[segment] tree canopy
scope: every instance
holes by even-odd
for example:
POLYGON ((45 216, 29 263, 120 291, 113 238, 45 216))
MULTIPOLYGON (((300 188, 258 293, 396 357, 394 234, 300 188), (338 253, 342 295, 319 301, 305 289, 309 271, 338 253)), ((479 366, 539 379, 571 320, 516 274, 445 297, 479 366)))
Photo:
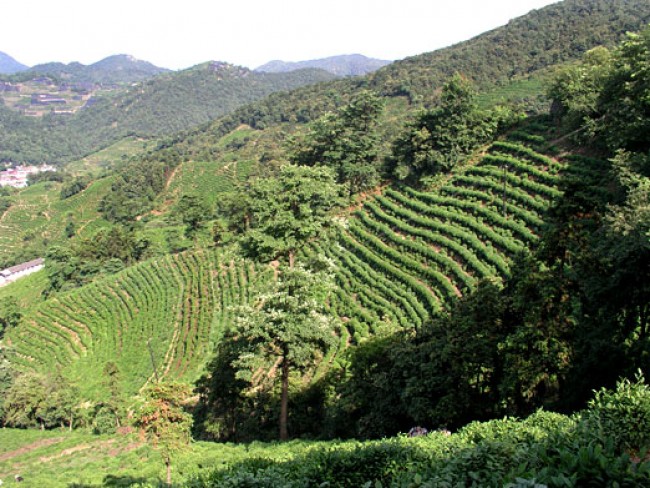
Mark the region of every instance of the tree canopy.
POLYGON ((333 171, 328 168, 284 165, 276 178, 259 179, 252 184, 248 193, 250 205, 249 210, 251 218, 250 229, 244 237, 244 251, 251 257, 268 261, 279 258, 288 259, 291 266, 297 251, 311 238, 317 235, 329 217, 329 211, 336 207, 340 200, 341 186, 336 184, 333 171))
POLYGON ((260 297, 258 304, 240 309, 231 334, 237 337, 244 346, 232 364, 238 371, 236 376, 254 386, 260 381, 256 374, 259 368, 269 370, 268 375, 272 378, 277 374, 272 371, 277 367, 280 371, 281 385, 281 407, 279 423, 279 435, 282 440, 288 439, 288 411, 289 377, 292 371, 309 369, 317 359, 321 358, 336 341, 336 323, 325 307, 325 299, 331 285, 330 279, 322 272, 313 272, 300 265, 283 271, 273 291, 260 297))

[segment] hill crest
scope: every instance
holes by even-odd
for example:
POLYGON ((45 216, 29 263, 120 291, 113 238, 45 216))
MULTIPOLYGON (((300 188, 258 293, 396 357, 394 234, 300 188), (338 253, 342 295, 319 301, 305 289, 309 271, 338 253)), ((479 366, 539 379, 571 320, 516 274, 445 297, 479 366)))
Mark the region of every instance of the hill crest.
POLYGON ((3 52, 0 52, 0 74, 12 74, 29 69, 27 66, 19 62, 9 55, 3 52))
POLYGON ((307 68, 315 68, 322 69, 338 76, 354 76, 365 75, 391 63, 392 61, 370 58, 360 54, 351 54, 347 55, 340 55, 317 59, 295 62, 288 62, 280 60, 273 60, 255 69, 255 71, 261 72, 274 73, 287 72, 307 68))

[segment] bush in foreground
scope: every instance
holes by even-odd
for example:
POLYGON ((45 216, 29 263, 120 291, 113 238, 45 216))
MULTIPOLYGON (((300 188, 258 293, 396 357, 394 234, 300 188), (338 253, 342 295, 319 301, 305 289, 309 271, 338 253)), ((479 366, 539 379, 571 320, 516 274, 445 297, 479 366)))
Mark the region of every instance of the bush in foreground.
POLYGON ((320 448, 309 450, 289 460, 274 460, 271 449, 268 457, 257 457, 231 463, 225 468, 189 482, 191 487, 285 487, 290 488, 333 487, 420 487, 507 486, 511 487, 650 486, 650 464, 645 450, 650 444, 650 389, 639 377, 636 382, 621 381, 614 392, 605 390, 597 392, 588 409, 572 417, 541 411, 524 420, 506 418, 483 423, 473 422, 452 435, 437 431, 421 438, 400 437, 378 441, 327 443, 320 448))

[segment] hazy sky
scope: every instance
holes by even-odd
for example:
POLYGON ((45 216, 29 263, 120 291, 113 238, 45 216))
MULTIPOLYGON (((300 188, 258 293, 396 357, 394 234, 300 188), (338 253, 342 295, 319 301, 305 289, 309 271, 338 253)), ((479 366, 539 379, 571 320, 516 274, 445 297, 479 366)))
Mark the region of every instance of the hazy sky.
POLYGON ((24 64, 31 65, 51 61, 92 63, 112 54, 129 54, 163 67, 181 69, 209 60, 225 61, 254 68, 273 59, 293 61, 356 53, 383 59, 398 59, 447 46, 504 24, 513 18, 555 2, 551 0, 221 0, 28 0, 1 0, 0 49, 24 64))

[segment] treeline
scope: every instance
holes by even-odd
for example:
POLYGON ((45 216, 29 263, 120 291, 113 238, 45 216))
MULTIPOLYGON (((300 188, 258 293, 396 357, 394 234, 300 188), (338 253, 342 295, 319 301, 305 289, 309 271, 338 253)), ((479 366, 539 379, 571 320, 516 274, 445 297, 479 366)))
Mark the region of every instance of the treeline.
POLYGON ((481 88, 530 75, 538 71, 578 58, 588 50, 599 45, 613 46, 628 32, 641 30, 650 20, 650 6, 644 0, 620 1, 598 0, 567 0, 532 12, 511 21, 507 25, 445 49, 408 58, 376 72, 370 77, 370 87, 386 95, 407 95, 413 98, 429 99, 430 92, 455 73, 461 73, 471 79, 481 88))

